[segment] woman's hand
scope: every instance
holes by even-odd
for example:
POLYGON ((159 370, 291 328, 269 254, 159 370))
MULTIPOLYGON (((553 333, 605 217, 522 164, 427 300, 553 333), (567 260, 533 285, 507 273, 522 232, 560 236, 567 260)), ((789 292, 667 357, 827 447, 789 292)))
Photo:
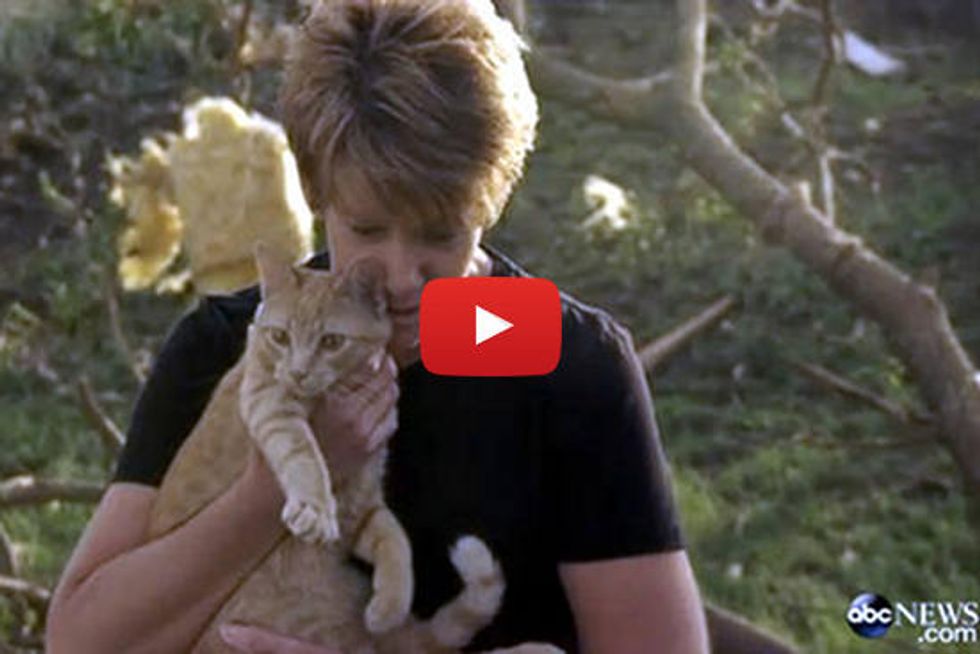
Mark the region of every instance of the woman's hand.
POLYGON ((342 470, 356 468, 363 464, 369 455, 397 431, 398 372, 397 367, 390 355, 386 355, 378 369, 373 371, 367 364, 347 378, 334 385, 315 406, 311 418, 311 424, 331 468, 342 470))
POLYGON ((338 650, 324 647, 277 634, 261 628, 249 625, 231 624, 223 624, 219 629, 221 637, 227 644, 239 651, 250 654, 341 654, 338 650))

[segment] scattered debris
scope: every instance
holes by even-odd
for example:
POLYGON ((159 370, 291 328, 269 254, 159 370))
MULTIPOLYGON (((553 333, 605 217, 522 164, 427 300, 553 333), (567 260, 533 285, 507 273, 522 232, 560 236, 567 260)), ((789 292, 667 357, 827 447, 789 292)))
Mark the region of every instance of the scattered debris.
POLYGON ((843 53, 847 62, 862 72, 873 77, 881 77, 901 74, 905 72, 907 68, 905 62, 893 57, 851 30, 845 30, 843 36, 843 53))
POLYGON ((583 182, 582 190, 585 201, 591 210, 590 214, 581 222, 581 228, 586 230, 604 227, 613 231, 619 231, 627 227, 636 215, 635 203, 631 193, 613 182, 597 175, 588 175, 583 182))
POLYGON ((228 292, 253 284, 257 278, 252 252, 254 243, 260 240, 298 261, 312 253, 313 216, 303 197, 296 163, 280 125, 256 113, 248 113, 229 98, 203 98, 184 111, 182 135, 168 134, 158 140, 144 140, 139 158, 116 157, 108 165, 115 185, 109 197, 127 210, 129 224, 119 241, 121 259, 118 272, 125 289, 143 289, 154 283, 175 260, 181 246, 187 254, 194 288, 200 293, 228 292))

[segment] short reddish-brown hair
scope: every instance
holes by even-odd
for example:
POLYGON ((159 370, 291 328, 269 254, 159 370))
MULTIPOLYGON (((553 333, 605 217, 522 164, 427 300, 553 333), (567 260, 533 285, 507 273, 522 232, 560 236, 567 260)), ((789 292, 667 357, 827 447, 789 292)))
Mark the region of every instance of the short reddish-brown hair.
POLYGON ((526 46, 510 23, 498 16, 489 0, 327 0, 319 3, 300 29, 290 57, 280 96, 281 116, 298 163, 308 200, 317 212, 341 202, 344 197, 332 171, 351 164, 363 173, 386 207, 457 220, 464 212, 476 226, 488 227, 496 221, 522 175, 527 153, 533 148, 539 111, 520 53, 526 46))

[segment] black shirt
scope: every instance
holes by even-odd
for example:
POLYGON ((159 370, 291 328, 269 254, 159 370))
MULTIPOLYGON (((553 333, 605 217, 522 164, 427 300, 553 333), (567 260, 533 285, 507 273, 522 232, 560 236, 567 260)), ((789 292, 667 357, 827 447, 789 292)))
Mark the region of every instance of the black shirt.
MULTIPOLYGON (((461 589, 447 552, 459 536, 473 533, 484 540, 501 563, 508 586, 502 607, 494 621, 469 646, 469 651, 510 645, 529 640, 549 642, 576 652, 574 621, 558 578, 557 563, 590 561, 684 548, 670 483, 669 470, 656 427, 649 390, 628 331, 602 311, 562 294, 562 354, 557 370, 546 376, 509 378, 443 377, 429 374, 419 362, 400 372, 399 428, 391 440, 385 491, 389 506, 402 523, 412 543, 416 584, 413 613, 424 620, 461 589)), ((157 486, 182 442, 196 422, 221 376, 237 361, 244 347, 246 329, 259 300, 257 287, 231 295, 206 297, 178 323, 167 339, 138 399, 114 479, 157 486)), ((493 259, 493 276, 528 276, 522 269, 493 248, 484 246, 493 259)), ((308 265, 327 268, 327 256, 319 255, 308 265)))

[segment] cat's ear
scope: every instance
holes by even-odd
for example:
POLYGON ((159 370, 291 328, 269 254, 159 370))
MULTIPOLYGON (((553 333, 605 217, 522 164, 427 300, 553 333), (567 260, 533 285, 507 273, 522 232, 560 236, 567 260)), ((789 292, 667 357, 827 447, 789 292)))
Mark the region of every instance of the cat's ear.
POLYGON ((261 294, 264 299, 271 293, 296 287, 298 283, 298 277, 290 261, 286 258, 262 242, 257 242, 254 247, 254 254, 259 274, 261 294))
POLYGON ((349 264, 344 273, 342 285, 347 292, 358 301, 372 309, 379 318, 387 311, 385 280, 386 275, 383 263, 375 257, 362 257, 349 264))

